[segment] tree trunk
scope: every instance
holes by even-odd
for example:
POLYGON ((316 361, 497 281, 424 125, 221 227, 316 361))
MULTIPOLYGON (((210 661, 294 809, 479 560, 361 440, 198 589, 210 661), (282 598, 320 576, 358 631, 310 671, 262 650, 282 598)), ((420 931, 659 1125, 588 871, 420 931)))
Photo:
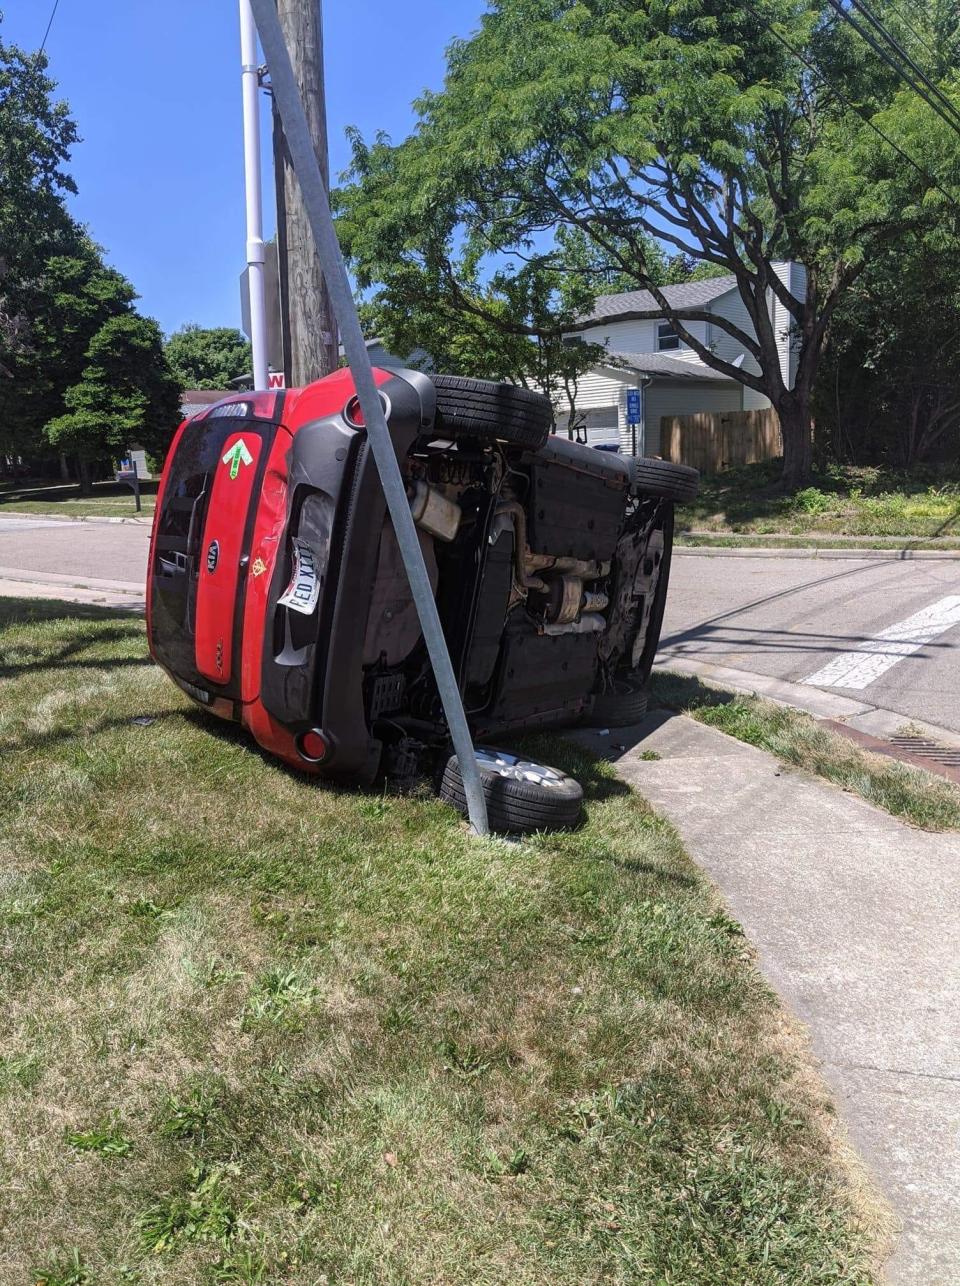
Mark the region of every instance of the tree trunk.
POLYGON ((60 476, 62 480, 67 482, 71 481, 71 474, 68 459, 66 454, 61 451, 59 458, 60 476))
POLYGON ((81 457, 78 461, 79 484, 81 496, 91 496, 93 492, 92 480, 90 470, 90 462, 81 457))
POLYGON ((780 420, 784 451, 784 464, 782 478, 783 489, 788 493, 793 493, 809 485, 812 477, 812 423, 808 401, 791 397, 783 400, 777 408, 780 420))

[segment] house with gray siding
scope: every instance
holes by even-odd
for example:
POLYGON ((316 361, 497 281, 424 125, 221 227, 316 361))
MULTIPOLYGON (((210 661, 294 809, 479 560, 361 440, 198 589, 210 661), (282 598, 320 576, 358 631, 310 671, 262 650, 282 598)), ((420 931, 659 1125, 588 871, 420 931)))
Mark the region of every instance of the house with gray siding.
MULTIPOLYGON (((622 454, 657 455, 660 451, 660 419, 699 412, 759 409, 771 406, 768 398, 709 367, 675 332, 648 291, 598 296, 593 312, 564 341, 603 345, 610 356, 579 378, 576 396, 576 410, 582 433, 592 446, 619 444, 622 454), (632 426, 627 419, 627 394, 632 389, 640 390, 641 423, 632 426)), ((733 275, 663 287, 663 293, 673 308, 705 311, 727 319, 751 336, 756 332, 736 287, 733 275)), ((759 369, 754 359, 734 337, 709 320, 687 321, 686 328, 705 346, 727 362, 756 373, 759 369)), ((781 369, 788 387, 792 387, 797 367, 788 309, 770 291, 767 304, 780 351, 781 369)), ((805 287, 804 267, 794 262, 784 262, 773 265, 779 278, 793 295, 802 299, 805 287)), ((562 432, 569 419, 569 406, 557 405, 557 423, 562 432)))

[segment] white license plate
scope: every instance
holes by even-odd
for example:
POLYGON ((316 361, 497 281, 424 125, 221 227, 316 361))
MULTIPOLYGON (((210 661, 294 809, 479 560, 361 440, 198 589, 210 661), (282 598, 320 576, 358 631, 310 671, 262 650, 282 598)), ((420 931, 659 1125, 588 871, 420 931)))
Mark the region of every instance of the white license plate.
POLYGON ((279 599, 279 604, 305 615, 309 615, 314 612, 319 598, 321 586, 321 577, 313 550, 302 541, 294 539, 293 543, 294 563, 292 578, 285 592, 279 599))

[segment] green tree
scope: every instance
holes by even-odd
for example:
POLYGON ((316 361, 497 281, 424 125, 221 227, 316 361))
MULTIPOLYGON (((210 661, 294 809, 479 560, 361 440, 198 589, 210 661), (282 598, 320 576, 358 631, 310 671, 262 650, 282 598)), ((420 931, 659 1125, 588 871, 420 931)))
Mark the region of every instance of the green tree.
MULTIPOLYGON (((784 485, 803 486, 811 470, 811 396, 831 317, 868 261, 903 236, 956 216, 948 194, 907 165, 861 118, 891 110, 887 133, 926 164, 936 119, 820 0, 758 0, 757 6, 716 0, 493 0, 477 35, 451 46, 445 89, 420 99, 417 131, 397 148, 380 139, 354 163, 354 182, 339 198, 346 241, 361 283, 392 294, 392 273, 382 267, 387 257, 410 268, 411 278, 455 304, 461 287, 471 299, 479 282, 503 280, 506 263, 535 259, 541 271, 571 272, 588 288, 591 276, 570 265, 562 232, 578 232, 606 272, 654 295, 655 307, 706 364, 771 399, 784 428, 784 485), (662 257, 650 251, 655 243, 732 276, 752 329, 701 310, 672 307, 661 289, 662 257), (788 314, 797 370, 793 387, 784 379, 770 305, 773 298, 788 314), (729 362, 688 328, 700 319, 732 338, 748 360, 729 362), (788 290, 773 265, 786 258, 804 264, 807 282, 799 299, 788 290)), ((937 174, 957 173, 957 149, 937 174)))
POLYGON ((891 463, 908 467, 931 460, 960 461, 960 267, 954 247, 938 247, 928 239, 906 236, 894 251, 878 257, 867 266, 836 313, 817 382, 815 402, 818 441, 834 456, 856 463, 891 463))
POLYGON ((109 318, 130 312, 136 295, 132 285, 120 273, 104 264, 99 247, 78 234, 73 254, 52 256, 46 261, 25 298, 23 341, 19 351, 10 355, 6 379, 0 379, 0 453, 34 456, 50 448, 43 429, 47 422, 65 411, 64 393, 81 378, 90 341, 109 318))
POLYGON ((231 328, 203 328, 196 324, 187 324, 171 336, 165 346, 167 359, 174 374, 184 388, 203 389, 226 389, 233 379, 249 373, 252 368, 252 357, 250 345, 239 330, 231 328))
POLYGON ((86 365, 78 382, 65 391, 66 412, 50 421, 45 430, 54 448, 76 455, 80 461, 82 485, 88 489, 90 478, 89 464, 106 456, 116 457, 137 443, 158 456, 165 451, 179 418, 180 386, 171 372, 163 350, 162 336, 158 324, 131 311, 108 319, 91 340, 86 353, 86 365))
POLYGON ((45 73, 47 62, 43 54, 29 54, 17 47, 0 42, 0 378, 9 373, 10 360, 29 344, 29 308, 32 292, 49 256, 67 251, 76 244, 77 230, 64 205, 64 195, 77 190, 65 167, 78 133, 65 103, 53 99, 55 84, 45 73))

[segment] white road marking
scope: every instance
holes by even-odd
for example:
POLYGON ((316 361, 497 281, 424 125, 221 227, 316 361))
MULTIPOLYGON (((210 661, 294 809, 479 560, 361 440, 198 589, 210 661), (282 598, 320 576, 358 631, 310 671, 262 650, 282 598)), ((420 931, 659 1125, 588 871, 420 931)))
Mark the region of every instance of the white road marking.
POLYGON ((838 656, 826 666, 802 681, 806 684, 821 687, 837 687, 860 690, 867 687, 905 657, 915 653, 939 635, 960 624, 960 596, 951 596, 942 599, 905 620, 881 632, 874 638, 859 644, 855 651, 838 656))

